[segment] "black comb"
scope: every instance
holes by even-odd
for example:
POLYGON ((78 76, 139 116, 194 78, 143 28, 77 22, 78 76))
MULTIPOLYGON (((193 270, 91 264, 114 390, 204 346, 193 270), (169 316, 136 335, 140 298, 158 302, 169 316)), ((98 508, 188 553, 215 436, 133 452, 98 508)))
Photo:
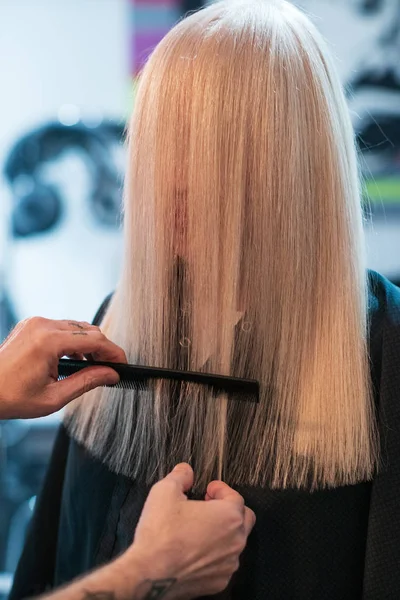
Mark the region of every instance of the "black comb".
POLYGON ((161 379, 194 383, 205 385, 211 388, 217 393, 223 392, 235 395, 238 394, 238 399, 256 402, 256 404, 259 400, 259 382, 256 380, 239 378, 213 374, 144 366, 86 360, 60 359, 58 369, 59 375, 59 379, 63 379, 85 368, 92 366, 106 366, 111 368, 119 374, 121 380, 114 386, 106 386, 135 390, 146 389, 150 380, 161 379))

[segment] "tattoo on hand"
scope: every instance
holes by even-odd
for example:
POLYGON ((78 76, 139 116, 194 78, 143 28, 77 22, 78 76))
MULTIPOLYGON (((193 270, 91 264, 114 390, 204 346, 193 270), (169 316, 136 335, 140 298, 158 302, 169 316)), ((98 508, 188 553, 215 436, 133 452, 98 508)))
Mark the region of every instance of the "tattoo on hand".
MULTIPOLYGON (((176 579, 170 578, 171 579, 153 580, 155 581, 147 580, 140 584, 132 596, 132 600, 160 600, 163 598, 176 582, 176 579)), ((110 591, 103 591, 93 592, 85 591, 83 598, 83 600, 115 600, 116 597, 114 593, 110 591)))
POLYGON ((84 594, 83 599, 86 600, 114 600, 115 596, 113 592, 100 591, 98 592, 92 592, 86 591, 84 594))
POLYGON ((85 328, 84 326, 79 323, 75 322, 68 322, 69 325, 76 327, 81 330, 84 330, 85 328))
POLYGON ((87 336, 88 334, 88 333, 84 331, 81 331, 77 332, 72 332, 72 335, 77 336, 75 335, 80 336, 87 336))
POLYGON ((159 600, 164 597, 176 582, 178 580, 171 578, 168 579, 156 580, 153 581, 149 580, 144 581, 137 589, 134 596, 134 600, 159 600))

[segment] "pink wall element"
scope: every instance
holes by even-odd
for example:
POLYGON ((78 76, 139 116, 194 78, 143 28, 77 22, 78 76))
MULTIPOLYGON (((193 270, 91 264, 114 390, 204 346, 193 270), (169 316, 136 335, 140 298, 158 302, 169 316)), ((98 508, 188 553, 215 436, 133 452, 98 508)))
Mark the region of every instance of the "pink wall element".
POLYGON ((132 14, 131 20, 132 26, 131 51, 131 70, 133 77, 137 76, 152 50, 181 16, 181 4, 180 0, 128 0, 131 6, 132 14))

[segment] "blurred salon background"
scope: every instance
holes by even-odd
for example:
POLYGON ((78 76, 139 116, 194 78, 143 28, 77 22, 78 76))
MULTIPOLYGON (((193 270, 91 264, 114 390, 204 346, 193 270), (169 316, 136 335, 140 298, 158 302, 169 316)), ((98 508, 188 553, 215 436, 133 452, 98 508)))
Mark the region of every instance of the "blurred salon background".
MULTIPOLYGON (((33 315, 91 321, 102 300, 116 286, 121 254, 120 207, 126 158, 123 142, 126 122, 134 102, 134 81, 151 50, 175 22, 204 3, 199 0, 0 0, 0 344, 17 321, 33 315)), ((365 185, 366 212, 372 216, 366 223, 369 266, 400 284, 400 0, 300 0, 296 3, 306 9, 331 45, 347 94, 359 146, 365 185)), ((60 417, 56 416, 26 421, 0 422, 0 599, 6 598, 60 417)))

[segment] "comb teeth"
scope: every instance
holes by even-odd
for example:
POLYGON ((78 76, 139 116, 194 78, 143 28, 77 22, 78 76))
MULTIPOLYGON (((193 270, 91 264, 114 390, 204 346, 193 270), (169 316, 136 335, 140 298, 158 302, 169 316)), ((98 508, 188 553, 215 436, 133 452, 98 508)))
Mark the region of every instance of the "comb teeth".
MULTIPOLYGON (((112 385, 104 385, 100 387, 116 388, 137 391, 144 391, 149 388, 144 380, 138 380, 134 381, 130 380, 121 380, 117 383, 112 385)), ((66 375, 67 374, 60 374, 58 377, 58 381, 66 380, 69 376, 70 378, 70 374, 66 375)))
POLYGON ((120 380, 118 383, 112 386, 105 386, 108 387, 114 387, 116 388, 136 391, 145 391, 148 387, 144 381, 140 380, 135 381, 127 380, 120 380))

